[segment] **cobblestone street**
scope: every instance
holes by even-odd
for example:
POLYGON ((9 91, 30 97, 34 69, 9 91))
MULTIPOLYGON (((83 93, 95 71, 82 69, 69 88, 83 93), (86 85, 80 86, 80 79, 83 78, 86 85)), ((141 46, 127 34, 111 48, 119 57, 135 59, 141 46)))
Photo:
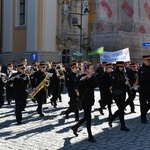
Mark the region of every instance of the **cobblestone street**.
MULTIPOLYGON (((95 103, 92 110, 92 131, 94 136, 96 140, 96 143, 89 143, 87 139, 87 132, 85 126, 85 124, 79 128, 79 136, 76 138, 70 128, 75 124, 74 113, 69 114, 69 119, 65 119, 64 111, 67 109, 69 100, 67 92, 62 94, 62 102, 58 102, 57 108, 53 108, 50 103, 49 99, 47 100, 47 104, 44 104, 43 111, 46 117, 39 117, 36 112, 37 104, 29 100, 26 109, 23 113, 23 125, 17 125, 15 121, 14 108, 14 100, 11 106, 5 104, 0 110, 0 150, 77 150, 75 149, 84 150, 150 150, 150 128, 149 124, 141 124, 140 120, 140 116, 139 97, 137 96, 134 102, 135 104, 135 109, 136 113, 130 113, 130 107, 128 106, 125 112, 126 125, 130 128, 130 132, 120 131, 120 127, 118 118, 113 124, 113 126, 111 129, 108 125, 107 119, 108 115, 108 111, 104 109, 104 115, 102 116, 97 109, 100 107, 98 101, 100 98, 98 88, 95 91, 95 103)), ((113 112, 116 110, 116 106, 113 102, 112 108, 113 112)), ((80 119, 83 115, 82 111, 80 113, 80 119)), ((150 119, 150 114, 148 114, 147 119, 150 119)))

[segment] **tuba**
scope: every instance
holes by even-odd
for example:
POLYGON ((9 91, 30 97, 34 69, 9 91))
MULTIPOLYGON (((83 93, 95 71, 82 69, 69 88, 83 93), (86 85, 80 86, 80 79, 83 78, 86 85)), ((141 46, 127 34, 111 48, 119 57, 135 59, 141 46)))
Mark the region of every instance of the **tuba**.
POLYGON ((53 74, 51 73, 46 72, 46 76, 37 87, 36 87, 34 91, 32 91, 29 95, 29 97, 31 100, 34 99, 34 98, 38 92, 44 88, 49 86, 50 82, 49 80, 51 76, 52 77, 53 74))

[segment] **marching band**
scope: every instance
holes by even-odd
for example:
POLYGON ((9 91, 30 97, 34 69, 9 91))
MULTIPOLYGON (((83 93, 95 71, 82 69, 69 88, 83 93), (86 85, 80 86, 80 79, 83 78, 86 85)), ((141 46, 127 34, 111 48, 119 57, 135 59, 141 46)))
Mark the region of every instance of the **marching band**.
POLYGON ((79 125, 86 121, 88 125, 87 129, 89 137, 89 142, 95 142, 94 138, 91 131, 91 108, 94 103, 94 98, 93 91, 95 87, 99 87, 100 94, 101 100, 99 100, 100 104, 100 108, 98 109, 101 115, 104 115, 103 110, 107 106, 109 114, 108 119, 108 125, 112 127, 113 120, 117 117, 119 117, 121 126, 120 130, 127 132, 131 130, 125 125, 124 112, 127 105, 129 105, 131 109, 131 113, 136 113, 135 111, 134 100, 138 91, 139 95, 139 98, 141 114, 141 123, 148 123, 147 116, 146 118, 147 113, 150 108, 150 65, 150 55, 145 55, 147 56, 143 56, 143 63, 141 67, 137 70, 135 63, 130 63, 129 68, 125 68, 124 62, 120 61, 114 65, 109 62, 102 62, 96 69, 89 61, 82 62, 72 61, 70 66, 63 66, 63 64, 50 61, 46 63, 45 61, 38 62, 34 62, 30 65, 27 65, 27 58, 22 58, 20 64, 16 64, 16 61, 13 61, 7 65, 3 70, 1 65, 0 68, 0 108, 4 105, 5 100, 5 96, 8 104, 11 105, 13 100, 15 101, 15 113, 17 125, 22 123, 22 111, 26 111, 25 110, 27 103, 27 99, 30 99, 35 102, 38 106, 36 111, 40 117, 44 117, 42 109, 44 103, 47 103, 47 98, 50 97, 50 103, 56 109, 58 100, 63 103, 61 95, 64 85, 65 85, 68 91, 70 99, 69 106, 65 113, 67 119, 70 112, 75 112, 75 119, 78 123, 72 127, 73 132, 77 137, 77 129, 79 125), (81 96, 81 95, 87 98, 82 103, 85 115, 83 120, 79 120, 80 111, 78 110, 77 103, 77 98, 81 96), (117 104, 118 108, 114 114, 112 114, 111 107, 113 100, 117 104), (87 86, 89 92, 86 92, 87 86), (92 95, 88 95, 90 91, 92 95), (92 67, 91 71, 89 70, 91 66, 92 67), (127 94, 128 98, 126 99, 127 94), (82 87, 80 90, 80 86, 82 87))

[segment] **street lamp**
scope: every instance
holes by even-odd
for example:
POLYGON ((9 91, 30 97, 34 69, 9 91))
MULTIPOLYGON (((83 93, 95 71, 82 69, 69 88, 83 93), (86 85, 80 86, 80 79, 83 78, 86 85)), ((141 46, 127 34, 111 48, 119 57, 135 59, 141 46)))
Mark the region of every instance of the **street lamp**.
POLYGON ((72 26, 73 24, 73 26, 77 26, 80 30, 80 54, 81 52, 82 38, 83 34, 82 21, 82 19, 83 15, 87 15, 85 14, 90 13, 89 8, 88 10, 88 5, 86 5, 86 7, 83 11, 83 5, 84 1, 88 1, 86 0, 82 0, 80 1, 81 3, 80 4, 81 8, 80 9, 80 13, 75 13, 78 15, 80 15, 80 24, 78 24, 78 22, 77 18, 73 18, 72 26))

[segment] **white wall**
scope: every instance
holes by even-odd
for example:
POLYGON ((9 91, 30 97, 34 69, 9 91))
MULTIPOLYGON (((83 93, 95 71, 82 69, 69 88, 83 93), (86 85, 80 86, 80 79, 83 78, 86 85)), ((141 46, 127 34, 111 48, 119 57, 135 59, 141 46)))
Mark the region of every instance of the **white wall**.
POLYGON ((3 9, 3 21, 2 19, 3 26, 2 24, 3 29, 2 34, 3 38, 2 42, 3 40, 2 47, 2 52, 11 52, 12 50, 12 33, 13 21, 12 23, 13 15, 13 1, 11 0, 4 0, 3 3, 3 7, 2 5, 3 9))
POLYGON ((56 26, 57 13, 57 9, 56 11, 57 5, 57 0, 44 0, 43 3, 44 1, 43 8, 43 45, 42 49, 43 51, 47 51, 54 52, 56 49, 56 32, 57 24, 56 26))
POLYGON ((37 51, 37 33, 38 17, 37 19, 38 13, 38 1, 36 0, 27 0, 27 12, 26 10, 27 14, 27 38, 26 51, 29 52, 37 51))

